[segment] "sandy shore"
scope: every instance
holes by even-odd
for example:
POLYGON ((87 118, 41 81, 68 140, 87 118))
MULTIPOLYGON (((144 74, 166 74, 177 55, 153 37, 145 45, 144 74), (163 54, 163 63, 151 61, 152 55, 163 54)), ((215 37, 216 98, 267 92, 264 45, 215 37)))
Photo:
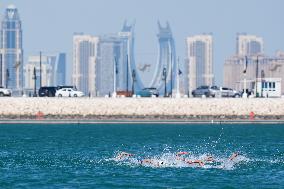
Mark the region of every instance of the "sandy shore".
POLYGON ((284 98, 266 99, 252 99, 230 98, 210 98, 206 99, 196 98, 183 98, 179 99, 163 98, 15 98, 0 98, 0 120, 27 119, 51 119, 84 120, 119 120, 123 119, 132 120, 205 120, 245 120, 250 119, 253 111, 254 119, 269 120, 284 120, 284 98))

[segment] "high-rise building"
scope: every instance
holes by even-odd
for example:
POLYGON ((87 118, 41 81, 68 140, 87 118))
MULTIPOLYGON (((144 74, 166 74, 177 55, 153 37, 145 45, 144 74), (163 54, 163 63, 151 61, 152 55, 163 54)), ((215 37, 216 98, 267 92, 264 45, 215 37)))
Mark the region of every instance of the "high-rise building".
POLYGON ((127 47, 125 47, 123 42, 121 38, 115 34, 111 35, 101 36, 100 38, 98 52, 98 61, 96 67, 96 96, 103 96, 114 93, 114 91, 126 91, 127 85, 127 69, 130 69, 129 64, 127 65, 128 58, 126 53, 127 47))
POLYGON ((53 85, 65 85, 66 83, 66 54, 64 53, 60 53, 52 55, 47 55, 49 59, 49 61, 52 65, 53 71, 53 85))
POLYGON ((260 37, 253 35, 241 34, 237 34, 237 42, 236 47, 237 45, 236 51, 237 55, 243 56, 248 55, 254 55, 263 53, 263 39, 260 37))
POLYGON ((166 27, 162 27, 159 21, 158 24, 159 32, 157 36, 158 38, 159 46, 158 63, 157 63, 152 81, 150 83, 150 87, 155 87, 160 91, 160 95, 165 93, 165 84, 166 86, 166 93, 170 94, 173 90, 174 86, 176 82, 176 57, 175 44, 171 29, 169 24, 167 21, 166 27))
POLYGON ((95 68, 97 60, 97 56, 98 48, 99 38, 93 36, 81 34, 75 34, 73 37, 73 67, 72 82, 77 88, 78 89, 82 91, 87 95, 90 93, 95 95, 96 90, 96 86, 93 86, 96 75, 96 70, 95 68))
POLYGON ((66 53, 50 54, 45 53, 42 55, 37 55, 29 56, 28 58, 28 62, 24 67, 24 75, 25 83, 24 88, 27 89, 33 89, 34 87, 33 71, 35 67, 36 69, 36 74, 37 78, 36 83, 36 87, 39 88, 40 86, 40 61, 42 65, 41 67, 42 85, 43 86, 53 86, 64 85, 66 84, 65 79, 66 53))
POLYGON ((239 91, 243 91, 245 84, 247 89, 255 91, 255 86, 256 80, 261 80, 263 83, 268 78, 281 78, 281 93, 284 94, 284 58, 283 53, 277 53, 277 56, 270 57, 263 55, 243 56, 239 55, 235 55, 230 57, 226 59, 224 66, 224 77, 223 82, 224 86, 232 88, 239 91))
POLYGON ((203 35, 198 35, 186 38, 187 46, 187 58, 185 68, 185 80, 187 80, 186 84, 187 84, 186 88, 190 94, 196 87, 204 85, 213 85, 214 80, 213 67, 213 40, 212 35, 206 34, 201 34, 203 35))
POLYGON ((22 36, 22 32, 21 21, 19 16, 18 9, 13 5, 9 5, 6 9, 3 19, 1 23, 0 36, 0 51, 1 57, 0 55, 1 60, 0 71, 0 85, 5 86, 6 85, 14 91, 14 93, 20 92, 23 86, 23 59, 22 36))

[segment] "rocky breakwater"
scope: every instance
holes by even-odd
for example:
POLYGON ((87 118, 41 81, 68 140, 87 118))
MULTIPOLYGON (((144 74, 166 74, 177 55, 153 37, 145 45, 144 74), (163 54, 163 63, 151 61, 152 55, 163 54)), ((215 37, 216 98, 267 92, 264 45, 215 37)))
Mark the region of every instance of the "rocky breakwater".
POLYGON ((11 98, 0 98, 0 119, 35 119, 39 118, 48 119, 125 119, 123 118, 132 119, 191 119, 248 119, 252 118, 261 119, 284 119, 284 98, 264 99, 218 98, 210 98, 206 99, 194 98, 182 98, 178 99, 166 98, 15 98, 11 98))

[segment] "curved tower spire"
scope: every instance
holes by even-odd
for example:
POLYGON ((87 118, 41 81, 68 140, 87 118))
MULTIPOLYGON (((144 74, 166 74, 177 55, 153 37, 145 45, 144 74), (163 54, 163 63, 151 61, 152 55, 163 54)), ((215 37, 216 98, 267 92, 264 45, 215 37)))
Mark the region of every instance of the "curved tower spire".
POLYGON ((128 64, 128 86, 130 90, 132 83, 132 74, 134 69, 136 73, 135 75, 136 79, 135 85, 135 89, 138 90, 144 87, 141 79, 136 69, 135 59, 134 52, 134 42, 135 44, 134 33, 135 22, 134 20, 132 24, 128 24, 128 23, 125 19, 121 32, 119 32, 119 36, 123 38, 127 47, 127 59, 124 60, 128 61, 125 63, 128 64))
POLYGON ((173 89, 173 87, 175 83, 176 73, 174 70, 176 70, 176 57, 175 44, 170 26, 168 22, 166 23, 166 27, 162 27, 159 21, 158 22, 158 26, 159 32, 157 35, 159 43, 158 51, 158 62, 157 62, 153 78, 150 84, 151 87, 155 87, 159 90, 162 95, 164 92, 165 82, 167 89, 167 93, 171 93, 173 89), (161 79, 165 76, 163 74, 163 70, 166 70, 166 82, 161 79))

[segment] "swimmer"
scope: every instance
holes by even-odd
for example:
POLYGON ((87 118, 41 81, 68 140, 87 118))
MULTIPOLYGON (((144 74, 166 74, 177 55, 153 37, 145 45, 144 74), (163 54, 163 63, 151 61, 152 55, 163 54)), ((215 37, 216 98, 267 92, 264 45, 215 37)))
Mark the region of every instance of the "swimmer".
POLYGON ((192 160, 194 161, 188 160, 190 161, 186 161, 186 163, 191 164, 199 164, 199 166, 203 167, 205 165, 203 161, 199 160, 192 160))
POLYGON ((177 152, 176 155, 176 159, 178 160, 185 161, 185 158, 181 156, 189 154, 188 152, 177 152))
POLYGON ((151 165, 159 167, 159 166, 164 165, 164 162, 162 161, 158 161, 158 162, 152 159, 143 159, 142 161, 141 159, 141 163, 140 161, 141 165, 151 165))
POLYGON ((231 161, 235 159, 239 154, 238 152, 234 152, 230 157, 229 160, 231 160, 231 161))
POLYGON ((153 164, 153 160, 151 159, 143 159, 142 161, 141 159, 141 164, 153 164))
POLYGON ((191 161, 193 160, 188 160, 188 161, 183 157, 181 156, 189 154, 188 152, 179 152, 177 153, 176 154, 176 159, 179 160, 186 162, 184 163, 193 164, 199 164, 199 166, 204 166, 204 162, 200 160, 195 160, 191 161))
POLYGON ((130 156, 134 156, 134 154, 131 154, 126 152, 122 152, 118 154, 116 158, 117 159, 121 160, 127 158, 132 157, 130 156))
POLYGON ((205 159, 206 162, 214 162, 215 161, 213 157, 214 156, 208 155, 207 155, 205 159))

